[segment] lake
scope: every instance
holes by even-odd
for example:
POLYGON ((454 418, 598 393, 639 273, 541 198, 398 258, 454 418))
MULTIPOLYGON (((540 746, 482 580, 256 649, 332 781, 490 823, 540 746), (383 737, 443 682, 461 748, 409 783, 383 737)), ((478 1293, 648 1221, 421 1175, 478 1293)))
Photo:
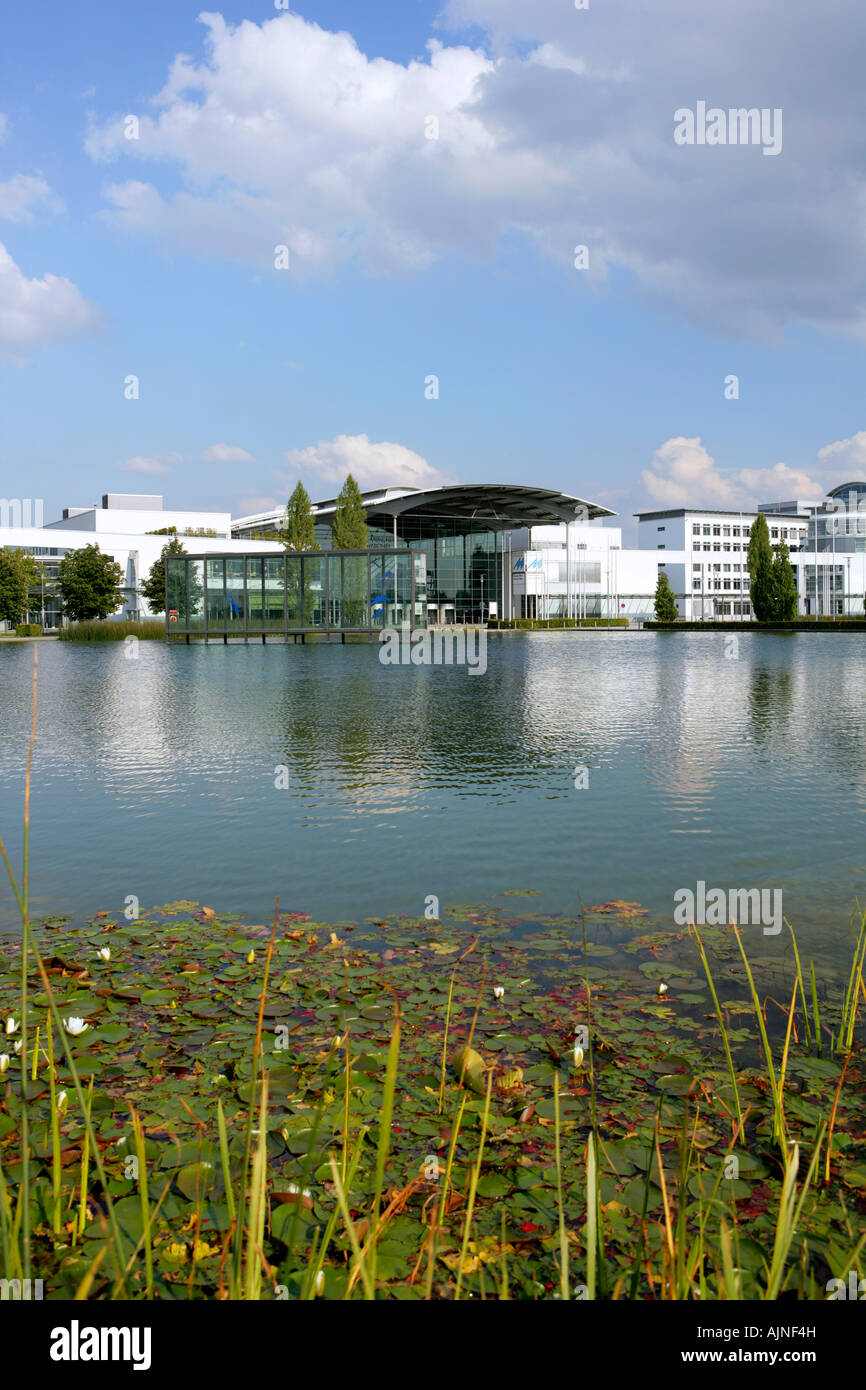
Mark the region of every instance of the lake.
MULTIPOLYGON (((701 881, 709 886, 776 889, 809 954, 850 961, 850 915, 864 889, 866 810, 866 634, 740 633, 734 659, 728 633, 601 632, 490 635, 485 675, 470 676, 465 668, 383 666, 376 646, 172 646, 145 641, 132 661, 123 645, 39 644, 39 728, 32 771, 32 915, 120 913, 129 894, 146 906, 187 897, 267 922, 278 894, 282 909, 329 921, 400 912, 418 916, 432 895, 447 905, 485 902, 508 889, 535 889, 541 894, 514 909, 567 914, 617 898, 641 903, 655 927, 673 924, 674 894, 701 881)), ((0 643, 0 827, 15 864, 20 860, 23 781, 30 722, 33 648, 0 643)), ((0 931, 15 929, 14 901, 5 879, 0 890, 0 931)), ((782 949, 788 932, 774 940, 755 927, 765 949, 782 949)))

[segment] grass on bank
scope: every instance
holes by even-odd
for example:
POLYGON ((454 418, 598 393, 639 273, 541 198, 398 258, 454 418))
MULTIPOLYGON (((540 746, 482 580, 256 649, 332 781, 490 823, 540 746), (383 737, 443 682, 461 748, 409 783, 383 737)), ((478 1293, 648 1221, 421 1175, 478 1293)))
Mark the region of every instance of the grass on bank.
POLYGON ((270 928, 222 927, 207 908, 190 923, 175 921, 117 923, 103 913, 88 932, 32 928, 29 915, 29 801, 37 709, 34 663, 34 711, 25 785, 23 863, 17 877, 0 842, 21 915, 20 972, 4 998, 0 1079, 0 1251, 5 1279, 43 1278, 54 1296, 149 1299, 609 1298, 629 1299, 825 1298, 828 1277, 845 1279, 862 1257, 865 1180, 858 1010, 865 999, 866 915, 860 918, 847 986, 839 999, 807 992, 799 954, 782 1002, 761 995, 740 936, 714 950, 731 961, 722 989, 702 932, 693 935, 715 1006, 709 1025, 722 1040, 725 1061, 702 1055, 668 1001, 688 971, 672 967, 673 991, 653 990, 655 957, 647 965, 648 998, 621 993, 607 1006, 586 929, 537 1005, 526 985, 523 954, 466 949, 440 979, 435 963, 460 949, 439 932, 423 957, 416 935, 368 961, 335 931, 276 913, 270 928), (572 1054, 571 1036, 585 1018, 589 1039, 584 1055, 572 1054), (493 995, 492 961, 507 983, 505 1000, 493 995), (747 984, 746 998, 729 998, 732 979, 747 984), (734 1063, 746 1048, 755 1064, 734 1063))
POLYGON ((74 642, 116 642, 123 641, 132 635, 140 640, 165 640, 165 624, 159 619, 139 621, 129 620, 97 620, 77 622, 59 630, 58 636, 61 641, 74 642))

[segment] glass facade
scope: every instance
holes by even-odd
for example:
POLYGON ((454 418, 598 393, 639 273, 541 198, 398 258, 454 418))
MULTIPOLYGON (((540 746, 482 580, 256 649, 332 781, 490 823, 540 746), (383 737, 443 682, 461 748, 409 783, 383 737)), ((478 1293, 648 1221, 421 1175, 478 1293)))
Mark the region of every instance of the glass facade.
POLYGON ((427 567, 425 554, 407 549, 373 550, 195 557, 170 555, 166 560, 167 630, 170 637, 197 635, 241 638, 274 634, 337 634, 371 632, 408 623, 415 627, 427 626, 427 567))
MULTIPOLYGON (((438 609, 431 617, 457 623, 476 622, 489 614, 489 603, 498 602, 502 614, 502 532, 488 529, 482 523, 463 518, 436 518, 409 513, 398 515, 396 539, 392 519, 379 516, 368 517, 368 546, 372 549, 393 551, 395 546, 422 554, 425 559, 423 603, 438 609)), ((315 525, 315 538, 324 553, 331 547, 331 526, 324 521, 315 525)))

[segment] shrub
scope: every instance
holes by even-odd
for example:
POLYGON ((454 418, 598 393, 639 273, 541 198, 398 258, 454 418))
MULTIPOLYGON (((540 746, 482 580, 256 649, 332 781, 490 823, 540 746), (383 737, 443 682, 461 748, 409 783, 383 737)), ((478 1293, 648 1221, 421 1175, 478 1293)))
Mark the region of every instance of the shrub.
POLYGON ((43 632, 42 625, 37 623, 21 623, 16 626, 15 631, 15 635, 21 637, 30 637, 41 636, 43 632))

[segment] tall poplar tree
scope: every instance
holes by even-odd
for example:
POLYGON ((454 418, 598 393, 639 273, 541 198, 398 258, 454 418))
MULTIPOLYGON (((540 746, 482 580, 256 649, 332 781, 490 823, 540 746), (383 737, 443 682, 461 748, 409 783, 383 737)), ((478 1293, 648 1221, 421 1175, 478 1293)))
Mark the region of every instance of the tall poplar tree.
POLYGON ((796 583, 793 569, 790 563, 787 544, 782 540, 775 553, 772 572, 773 584, 773 616, 776 621, 790 621, 796 618, 798 605, 796 583))
POLYGON ((286 522, 283 533, 284 543, 287 549, 293 551, 303 551, 318 550, 319 546, 315 538, 315 523, 310 498, 302 482, 298 481, 287 505, 286 522))
POLYGON ((353 476, 348 474, 337 500, 332 532, 332 545, 334 550, 366 549, 367 545, 368 532, 362 494, 353 476))
POLYGON ((747 565, 750 577, 750 597, 755 618, 759 621, 771 621, 774 616, 775 600, 774 558, 770 542, 766 516, 760 512, 752 524, 747 559, 747 565))

